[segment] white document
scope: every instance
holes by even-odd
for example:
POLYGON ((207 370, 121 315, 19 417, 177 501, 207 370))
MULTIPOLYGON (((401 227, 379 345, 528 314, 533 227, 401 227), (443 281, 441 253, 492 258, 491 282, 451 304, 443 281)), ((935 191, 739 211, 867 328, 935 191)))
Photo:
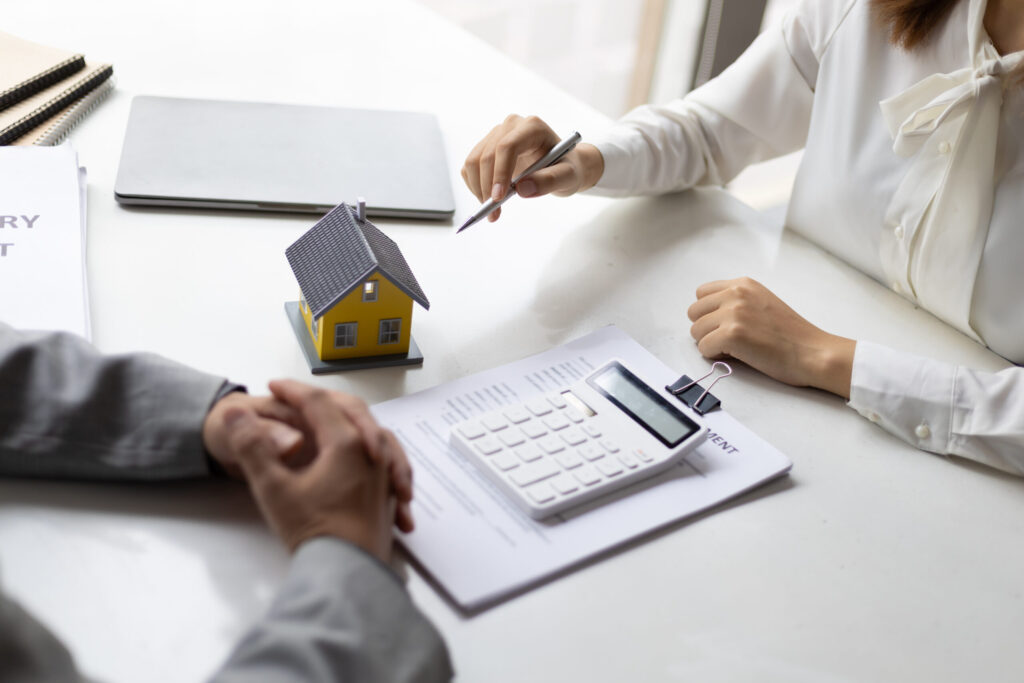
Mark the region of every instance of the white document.
POLYGON ((449 445, 449 427, 470 417, 575 383, 611 358, 618 358, 660 386, 674 382, 681 373, 671 370, 622 331, 609 326, 561 347, 494 369, 373 406, 375 417, 398 435, 416 472, 413 510, 417 526, 412 534, 400 534, 399 540, 457 604, 469 610, 486 606, 593 556, 663 526, 698 513, 790 471, 790 460, 719 408, 704 417, 711 432, 707 441, 675 468, 578 509, 540 521, 532 520, 449 445))
POLYGON ((84 169, 79 169, 76 152, 69 144, 54 147, 0 147, 0 292, 0 320, 20 329, 64 330, 89 338, 90 330, 85 266, 86 188, 84 169))

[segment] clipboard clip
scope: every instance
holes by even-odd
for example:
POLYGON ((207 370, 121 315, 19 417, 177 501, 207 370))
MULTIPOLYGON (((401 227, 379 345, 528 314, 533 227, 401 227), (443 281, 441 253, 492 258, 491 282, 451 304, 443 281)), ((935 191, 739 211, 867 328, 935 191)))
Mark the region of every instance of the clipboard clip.
POLYGON ((705 415, 721 405, 720 400, 709 392, 716 383, 725 377, 731 375, 732 369, 727 363, 720 361, 715 361, 708 373, 697 379, 691 379, 688 375, 683 375, 671 385, 666 385, 666 390, 677 397, 685 404, 700 415, 705 415), (721 368, 722 374, 716 377, 705 390, 699 383, 712 375, 721 368))

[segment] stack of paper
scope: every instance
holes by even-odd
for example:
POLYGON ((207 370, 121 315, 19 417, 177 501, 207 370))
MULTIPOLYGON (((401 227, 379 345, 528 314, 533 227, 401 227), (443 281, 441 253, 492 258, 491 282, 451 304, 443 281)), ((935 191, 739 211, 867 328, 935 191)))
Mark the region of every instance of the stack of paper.
POLYGON ((65 330, 89 338, 90 332, 85 262, 86 246, 86 186, 84 169, 79 168, 77 155, 69 144, 52 147, 0 147, 0 292, 0 320, 21 329, 65 330))
POLYGON ((400 541, 458 605, 473 611, 514 594, 633 539, 717 505, 790 471, 791 461, 720 408, 704 416, 711 433, 705 443, 673 469, 543 522, 531 519, 449 444, 450 427, 472 416, 525 400, 533 396, 569 386, 612 358, 618 358, 641 374, 669 385, 683 373, 672 371, 622 331, 610 326, 553 350, 372 407, 375 417, 397 434, 416 471, 414 510, 417 527, 413 533, 401 535, 400 541))

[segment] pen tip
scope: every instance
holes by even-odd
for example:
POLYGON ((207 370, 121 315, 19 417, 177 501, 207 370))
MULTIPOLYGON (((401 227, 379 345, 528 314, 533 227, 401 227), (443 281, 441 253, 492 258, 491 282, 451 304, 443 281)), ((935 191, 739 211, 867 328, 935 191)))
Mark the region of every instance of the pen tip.
POLYGON ((473 221, 470 219, 457 229, 456 234, 460 233, 461 232, 471 225, 473 221))

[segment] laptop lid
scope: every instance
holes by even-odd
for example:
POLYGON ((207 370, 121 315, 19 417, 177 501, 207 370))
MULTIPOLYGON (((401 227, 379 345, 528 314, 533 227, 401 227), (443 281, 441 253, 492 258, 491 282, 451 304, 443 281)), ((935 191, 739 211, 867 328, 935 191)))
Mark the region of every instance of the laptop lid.
POLYGON ((454 201, 439 123, 433 114, 264 103, 138 96, 133 99, 115 186, 115 199, 123 204, 323 213, 340 203, 364 197, 369 216, 445 219, 454 215, 454 201))

